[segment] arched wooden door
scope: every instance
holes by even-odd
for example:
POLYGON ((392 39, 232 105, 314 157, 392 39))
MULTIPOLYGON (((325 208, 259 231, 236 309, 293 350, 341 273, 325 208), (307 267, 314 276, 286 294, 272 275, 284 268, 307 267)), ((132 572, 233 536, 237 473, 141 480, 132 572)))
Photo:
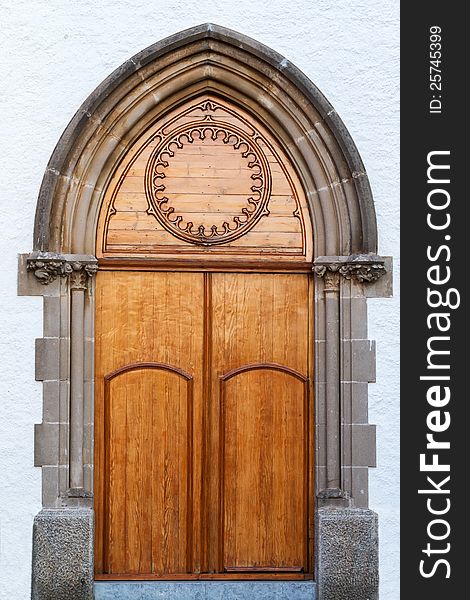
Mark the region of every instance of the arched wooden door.
POLYGON ((313 570, 313 281, 311 277, 312 231, 305 196, 294 169, 276 139, 249 111, 207 94, 159 116, 154 125, 135 142, 118 165, 104 195, 97 240, 100 268, 96 280, 95 355, 95 564, 97 578, 309 578, 313 570))

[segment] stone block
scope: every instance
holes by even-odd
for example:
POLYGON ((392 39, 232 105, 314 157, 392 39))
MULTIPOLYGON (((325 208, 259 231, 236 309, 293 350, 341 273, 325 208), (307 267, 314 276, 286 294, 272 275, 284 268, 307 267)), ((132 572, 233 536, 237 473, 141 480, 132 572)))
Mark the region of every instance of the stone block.
POLYGON ((349 508, 319 508, 316 514, 316 535, 317 567, 316 580, 318 588, 318 600, 378 600, 378 523, 376 513, 367 509, 349 508))
POLYGON ((352 450, 352 465, 357 466, 376 467, 376 429, 375 425, 367 424, 355 424, 351 426, 352 450))
POLYGON ((35 350, 35 377, 37 381, 52 380, 59 380, 59 338, 40 338, 36 339, 35 350))
POLYGON ((357 423, 368 423, 368 382, 342 382, 341 387, 342 409, 342 419, 344 424, 357 423))
POLYGON ((375 282, 369 284, 365 286, 365 293, 368 298, 389 298, 393 296, 393 257, 383 257, 384 259, 385 274, 375 282))
POLYGON ((33 529, 32 596, 32 600, 93 600, 93 511, 89 509, 44 509, 35 517, 33 529))
POLYGON ((54 465, 58 465, 59 441, 59 423, 42 423, 34 425, 34 466, 54 465))
POLYGON ((350 386, 352 398, 351 399, 352 408, 351 413, 351 423, 368 423, 368 386, 367 382, 353 382, 355 383, 345 384, 345 386, 350 386))
POLYGON ((367 316, 367 302, 365 298, 361 297, 350 298, 350 333, 351 339, 363 339, 367 337, 367 327, 368 323, 367 316))
POLYGON ((367 300, 363 297, 351 297, 348 295, 344 295, 341 299, 341 335, 343 339, 363 339, 367 338, 367 300))
POLYGON ((18 259, 17 296, 57 296, 59 293, 60 281, 56 280, 47 285, 42 284, 35 276, 33 272, 27 269, 27 259, 30 254, 19 254, 18 259))
POLYGON ((60 296, 44 296, 44 302, 43 333, 44 337, 60 337, 60 316, 61 300, 60 296))
POLYGON ((361 508, 367 508, 369 503, 369 495, 368 491, 369 483, 369 469, 364 466, 351 466, 352 480, 352 488, 351 493, 354 500, 354 506, 361 508))
POLYGON ((43 383, 43 422, 56 423, 60 421, 60 385, 59 381, 47 381, 43 383))
POLYGON ((42 502, 43 506, 49 508, 56 507, 57 505, 59 493, 59 481, 60 469, 56 466, 42 466, 42 502))
POLYGON ((375 341, 367 340, 353 340, 351 343, 351 373, 352 381, 361 382, 375 382, 376 376, 376 346, 375 341))
POLYGON ((262 581, 222 581, 174 582, 161 582, 95 582, 95 600, 235 600, 316 600, 316 584, 312 581, 262 581))

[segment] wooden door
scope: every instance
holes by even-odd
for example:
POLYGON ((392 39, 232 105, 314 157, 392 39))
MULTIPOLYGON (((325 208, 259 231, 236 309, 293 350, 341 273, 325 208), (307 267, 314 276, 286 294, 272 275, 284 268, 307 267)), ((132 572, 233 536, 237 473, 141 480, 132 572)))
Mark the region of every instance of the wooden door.
POLYGON ((97 279, 95 394, 95 450, 96 572, 127 575, 185 573, 192 569, 194 524, 200 518, 196 511, 200 503, 194 501, 200 494, 200 438, 192 434, 194 427, 200 430, 203 357, 203 275, 183 273, 99 272, 97 279))
POLYGON ((96 289, 95 441, 96 577, 118 578, 303 577, 312 572, 313 423, 311 385, 312 293, 310 276, 297 274, 211 273, 100 271, 96 289))

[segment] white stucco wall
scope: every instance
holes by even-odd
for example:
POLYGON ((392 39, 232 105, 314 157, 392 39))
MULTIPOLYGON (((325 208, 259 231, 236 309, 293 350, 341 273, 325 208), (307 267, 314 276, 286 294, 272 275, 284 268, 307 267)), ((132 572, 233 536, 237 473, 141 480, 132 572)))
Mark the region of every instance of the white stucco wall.
MULTIPOLYGON (((0 305, 0 499, 0 599, 21 600, 29 598, 32 518, 40 509, 40 470, 33 468, 33 423, 41 422, 41 386, 34 381, 34 339, 41 336, 41 298, 16 297, 16 253, 30 251, 36 200, 44 169, 57 140, 80 103, 115 68, 139 50, 168 35, 197 24, 209 21, 237 30, 264 43, 286 56, 313 80, 341 115, 358 147, 367 168, 375 198, 379 226, 380 254, 395 256, 395 274, 398 270, 399 217, 398 127, 398 2, 392 0, 150 0, 14 0, 0 0, 2 20, 0 47, 0 112, 2 145, 0 187, 0 264, 1 268, 0 305)), ((371 507, 380 514, 381 600, 398 599, 398 465, 399 455, 398 410, 398 287, 394 298, 369 301, 370 338, 377 338, 377 384, 370 386, 370 421, 377 424, 378 468, 371 472, 371 507)))

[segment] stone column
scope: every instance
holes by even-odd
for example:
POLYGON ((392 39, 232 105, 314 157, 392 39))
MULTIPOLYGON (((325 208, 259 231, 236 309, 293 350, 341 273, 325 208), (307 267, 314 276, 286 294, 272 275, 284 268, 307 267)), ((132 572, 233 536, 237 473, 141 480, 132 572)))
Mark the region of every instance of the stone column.
POLYGON ((80 268, 70 273, 70 300, 71 304, 70 335, 70 436, 69 463, 69 485, 71 490, 83 490, 83 458, 84 408, 83 404, 84 398, 84 309, 88 275, 84 269, 80 268))
POLYGON ((328 271, 324 276, 324 288, 326 323, 326 424, 327 431, 326 444, 326 482, 328 490, 339 490, 341 482, 340 447, 340 387, 339 364, 340 341, 339 336, 339 304, 340 276, 337 271, 328 271))

